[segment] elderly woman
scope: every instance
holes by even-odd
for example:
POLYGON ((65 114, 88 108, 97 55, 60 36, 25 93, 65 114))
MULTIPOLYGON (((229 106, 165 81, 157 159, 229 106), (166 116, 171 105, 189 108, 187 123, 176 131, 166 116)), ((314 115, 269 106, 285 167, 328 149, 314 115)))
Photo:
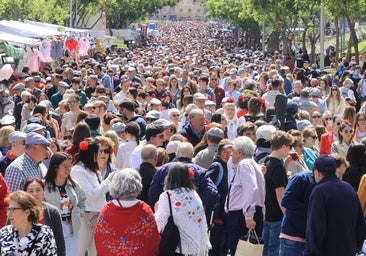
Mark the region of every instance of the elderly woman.
POLYGON ((228 139, 234 139, 237 135, 237 128, 241 125, 239 124, 245 123, 245 121, 244 117, 237 118, 236 111, 236 109, 234 101, 232 98, 229 98, 223 107, 225 116, 227 119, 228 124, 227 127, 227 133, 228 139))
POLYGON ((150 206, 137 198, 142 189, 141 177, 136 170, 128 168, 116 173, 112 181, 110 192, 114 199, 106 204, 101 211, 98 220, 95 232, 95 242, 98 255, 118 255, 141 256, 153 256, 158 255, 158 247, 160 238, 155 220, 150 206))
POLYGON ((170 215, 170 210, 168 197, 168 193, 171 201, 172 211, 175 223, 179 229, 181 241, 181 247, 176 249, 176 253, 182 253, 177 255, 185 255, 198 256, 207 255, 210 246, 209 242, 209 238, 207 234, 207 224, 205 214, 201 200, 195 189, 190 177, 193 177, 193 171, 188 169, 187 165, 180 163, 174 163, 169 167, 169 171, 165 179, 164 191, 160 196, 155 213, 155 217, 160 233, 164 230, 170 215))
POLYGON ((51 228, 45 225, 35 224, 39 221, 40 212, 34 197, 24 191, 19 190, 10 194, 6 199, 6 202, 10 205, 7 209, 8 220, 10 221, 10 225, 3 227, 0 231, 0 255, 36 255, 53 256, 57 255, 56 243, 51 228))

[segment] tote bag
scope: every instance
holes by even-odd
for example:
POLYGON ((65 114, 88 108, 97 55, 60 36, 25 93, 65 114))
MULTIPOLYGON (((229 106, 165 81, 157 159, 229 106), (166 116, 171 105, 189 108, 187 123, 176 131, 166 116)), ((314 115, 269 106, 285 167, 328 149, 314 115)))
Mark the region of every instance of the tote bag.
POLYGON ((248 231, 248 239, 246 240, 242 240, 240 239, 237 245, 235 256, 262 256, 263 252, 263 244, 260 244, 260 242, 256 233, 254 229, 248 231), (257 241, 257 244, 251 243, 250 241, 250 237, 252 233, 253 232, 257 241))

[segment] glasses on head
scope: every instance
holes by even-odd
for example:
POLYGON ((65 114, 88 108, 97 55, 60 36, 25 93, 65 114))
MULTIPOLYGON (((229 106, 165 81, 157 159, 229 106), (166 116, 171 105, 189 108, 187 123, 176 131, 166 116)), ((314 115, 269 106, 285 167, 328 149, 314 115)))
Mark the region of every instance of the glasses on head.
POLYGON ((343 133, 348 134, 348 133, 352 134, 353 132, 353 130, 345 130, 347 129, 343 130, 343 133))
POLYGON ((18 207, 10 207, 6 208, 6 211, 10 213, 15 213, 13 212, 17 210, 21 210, 24 208, 18 207))
POLYGON ((100 154, 101 153, 108 154, 110 153, 109 149, 99 149, 100 154))
POLYGON ((73 105, 77 102, 75 101, 68 101, 67 104, 72 105, 73 105))
POLYGON ((72 138, 72 136, 64 136, 63 139, 66 140, 71 140, 72 138))
MULTIPOLYGON (((314 116, 311 117, 313 118, 320 118, 322 116, 318 115, 314 115, 314 116)), ((326 118, 326 120, 327 120, 327 119, 326 118)))

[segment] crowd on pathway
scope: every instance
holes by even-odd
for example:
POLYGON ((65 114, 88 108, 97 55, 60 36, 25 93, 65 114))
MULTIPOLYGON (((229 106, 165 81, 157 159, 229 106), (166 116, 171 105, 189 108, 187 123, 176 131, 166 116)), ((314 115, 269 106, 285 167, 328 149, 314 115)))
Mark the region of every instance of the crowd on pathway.
POLYGON ((175 255, 206 256, 235 256, 238 241, 253 229, 264 243, 263 256, 322 255, 352 256, 361 253, 366 234, 366 60, 344 57, 335 63, 336 72, 319 71, 317 63, 311 63, 306 51, 297 53, 301 58, 293 59, 294 54, 261 51, 237 41, 225 24, 213 22, 160 22, 160 36, 126 49, 109 48, 81 57, 70 53, 50 63, 43 63, 39 72, 30 72, 27 67, 2 82, 0 109, 1 126, 0 131, 0 255, 45 255, 90 256, 107 254, 146 256, 163 255, 165 243, 160 243, 161 236, 172 214, 180 234, 180 242, 175 251, 175 255), (276 105, 276 95, 284 95, 288 101, 282 106, 276 105), (282 107, 286 119, 275 118, 282 107))

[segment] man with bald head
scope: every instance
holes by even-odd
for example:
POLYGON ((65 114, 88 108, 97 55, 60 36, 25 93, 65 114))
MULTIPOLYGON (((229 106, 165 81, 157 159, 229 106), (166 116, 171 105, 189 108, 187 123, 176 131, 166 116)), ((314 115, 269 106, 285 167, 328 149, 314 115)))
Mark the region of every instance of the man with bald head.
POLYGON ((142 183, 143 187, 141 193, 138 197, 138 199, 139 199, 147 203, 148 203, 148 193, 152 179, 156 171, 155 167, 157 163, 158 155, 157 147, 151 144, 147 144, 142 147, 141 156, 142 162, 140 166, 139 166, 137 170, 138 170, 142 178, 142 183))

